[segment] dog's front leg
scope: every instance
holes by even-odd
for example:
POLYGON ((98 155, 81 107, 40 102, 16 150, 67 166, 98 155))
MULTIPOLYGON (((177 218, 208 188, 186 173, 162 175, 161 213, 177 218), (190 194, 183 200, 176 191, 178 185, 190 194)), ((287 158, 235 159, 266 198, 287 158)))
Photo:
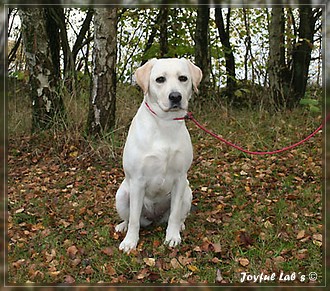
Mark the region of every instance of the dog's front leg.
POLYGON ((184 221, 186 217, 190 210, 191 205, 192 195, 186 176, 185 176, 180 179, 178 179, 171 193, 171 207, 170 214, 168 222, 168 226, 166 232, 165 244, 168 244, 171 248, 181 243, 180 230, 184 229, 184 221))
POLYGON ((130 210, 129 217, 128 228, 127 233, 124 239, 120 244, 119 249, 127 253, 136 248, 139 239, 140 219, 143 203, 145 191, 145 185, 140 182, 142 181, 134 181, 130 180, 130 199, 129 206, 130 210))

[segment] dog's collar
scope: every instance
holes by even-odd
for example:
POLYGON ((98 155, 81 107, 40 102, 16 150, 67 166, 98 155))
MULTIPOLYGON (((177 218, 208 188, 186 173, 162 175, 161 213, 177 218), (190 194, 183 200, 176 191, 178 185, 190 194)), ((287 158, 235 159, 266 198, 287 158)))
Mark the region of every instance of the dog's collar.
MULTIPOLYGON (((153 115, 157 116, 156 112, 152 109, 146 101, 145 100, 145 104, 148 109, 153 115)), ((173 118, 173 120, 185 120, 186 118, 186 116, 183 117, 173 118)))

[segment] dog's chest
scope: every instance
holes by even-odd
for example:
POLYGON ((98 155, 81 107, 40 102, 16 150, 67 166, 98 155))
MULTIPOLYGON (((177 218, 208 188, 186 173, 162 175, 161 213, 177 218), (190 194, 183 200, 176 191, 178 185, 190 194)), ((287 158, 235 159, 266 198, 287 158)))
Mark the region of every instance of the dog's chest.
POLYGON ((180 178, 184 174, 185 174, 190 165, 191 158, 189 157, 189 153, 179 149, 175 149, 167 147, 158 147, 156 151, 147 155, 145 161, 143 168, 143 172, 146 179, 146 184, 147 192, 151 195, 167 194, 167 193, 171 192, 173 186, 176 180, 180 178))

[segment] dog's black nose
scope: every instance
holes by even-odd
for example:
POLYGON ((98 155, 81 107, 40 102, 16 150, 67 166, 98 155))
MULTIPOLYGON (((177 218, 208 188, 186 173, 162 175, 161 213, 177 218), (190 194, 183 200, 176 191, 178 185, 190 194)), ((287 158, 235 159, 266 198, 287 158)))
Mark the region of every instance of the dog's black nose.
POLYGON ((181 93, 177 92, 172 92, 171 94, 170 92, 169 99, 173 104, 179 104, 181 102, 182 98, 182 97, 181 93))

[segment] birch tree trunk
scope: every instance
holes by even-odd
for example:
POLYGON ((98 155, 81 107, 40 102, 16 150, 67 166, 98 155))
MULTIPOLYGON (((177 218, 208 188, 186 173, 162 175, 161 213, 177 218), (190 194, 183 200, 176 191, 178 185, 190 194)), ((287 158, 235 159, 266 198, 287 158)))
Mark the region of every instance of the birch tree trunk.
POLYGON ((53 48, 49 46, 49 40, 57 37, 56 32, 52 31, 52 35, 49 35, 50 31, 47 27, 47 17, 44 9, 40 8, 32 8, 30 9, 20 9, 19 12, 22 24, 22 34, 26 57, 26 61, 30 72, 29 80, 30 88, 30 96, 32 103, 32 132, 49 128, 58 122, 62 122, 64 117, 64 104, 61 96, 58 92, 59 74, 58 64, 54 63, 56 53, 53 48))
POLYGON ((117 29, 117 8, 95 8, 94 23, 94 39, 93 62, 93 79, 87 130, 90 135, 99 136, 101 133, 110 131, 114 127, 115 123, 116 95, 116 63, 117 29))

